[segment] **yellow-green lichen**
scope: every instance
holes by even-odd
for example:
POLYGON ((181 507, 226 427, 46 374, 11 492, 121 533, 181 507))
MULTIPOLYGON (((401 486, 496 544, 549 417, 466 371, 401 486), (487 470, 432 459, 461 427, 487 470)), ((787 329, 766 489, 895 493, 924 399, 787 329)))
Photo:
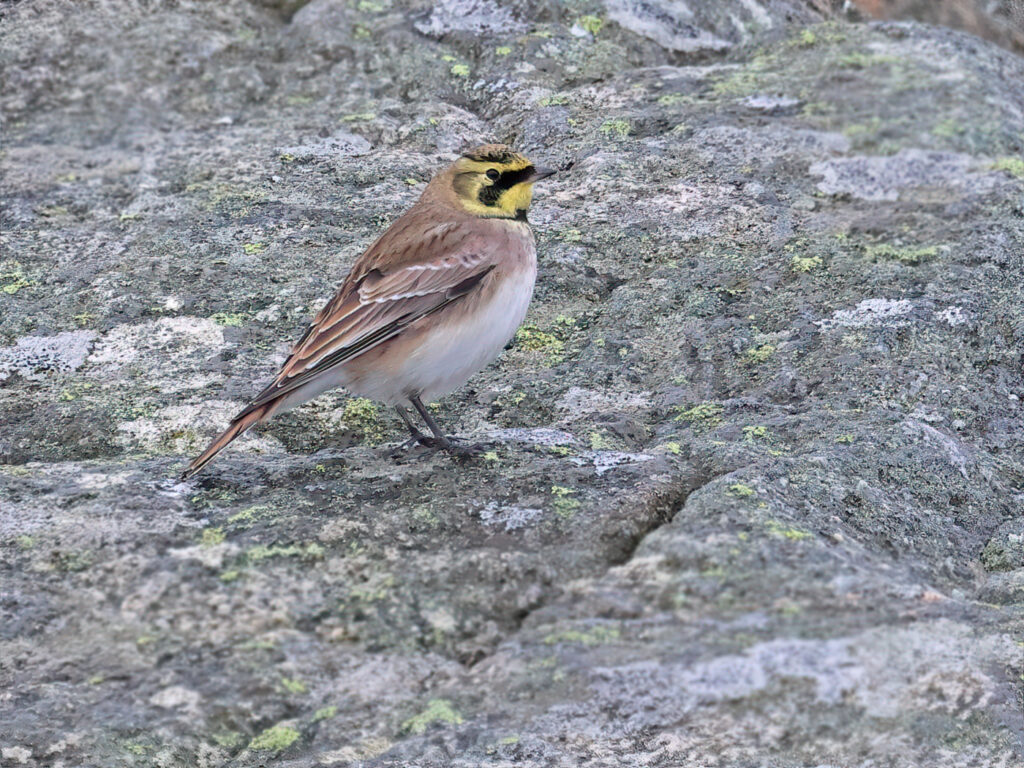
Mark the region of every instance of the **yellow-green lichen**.
POLYGON ((878 244, 865 247, 865 254, 870 258, 876 261, 884 260, 895 261, 910 265, 916 265, 927 259, 935 257, 938 252, 938 246, 906 247, 897 247, 890 244, 878 244))
POLYGON ((297 678, 282 677, 280 681, 281 686, 286 692, 294 694, 302 694, 308 691, 307 685, 301 680, 297 678))
POLYGON ((541 107, 556 106, 561 106, 569 103, 568 97, 563 95, 555 95, 543 98, 537 101, 537 105, 541 107))
POLYGON ((604 25, 604 20, 598 16, 590 15, 585 15, 576 20, 577 25, 596 37, 603 27, 604 25))
POLYGON ((211 527, 203 530, 201 537, 201 546, 208 548, 218 545, 224 542, 225 538, 225 534, 223 528, 219 527, 211 527))
POLYGON ((495 53, 500 56, 506 56, 512 53, 512 48, 509 46, 500 46, 496 48, 495 53))
POLYGON ((467 77, 470 73, 470 69, 468 65, 461 63, 453 64, 450 70, 453 75, 460 77, 467 77))
POLYGON ((997 159, 991 166, 992 170, 1009 172, 1014 177, 1024 179, 1024 160, 1019 157, 1014 157, 1008 156, 997 159))
POLYGON ((769 360, 774 354, 776 350, 775 346, 771 344, 764 344, 747 349, 744 355, 744 360, 747 364, 754 365, 761 364, 769 360))
POLYGON ((294 544, 286 546, 274 545, 257 545, 246 551, 246 560, 253 565, 257 565, 265 560, 280 557, 294 557, 309 560, 322 559, 325 551, 323 547, 315 542, 306 545, 294 544))
POLYGON ((729 486, 726 492, 727 495, 739 498, 744 498, 754 496, 757 492, 751 487, 742 483, 736 483, 729 486))
POLYGON ((896 56, 881 54, 870 54, 859 51, 855 51, 839 57, 836 61, 836 64, 841 67, 845 67, 857 69, 864 69, 874 66, 896 64, 900 63, 900 59, 896 56))
POLYGON ((961 120, 949 117, 938 122, 932 129, 932 134, 941 138, 952 138, 964 132, 965 128, 961 120))
POLYGON ((352 588, 348 593, 351 599, 367 603, 380 602, 388 597, 397 583, 393 574, 385 573, 372 575, 368 582, 360 586, 352 588))
POLYGON ((675 421, 683 421, 698 427, 710 428, 720 423, 721 419, 719 418, 724 409, 720 404, 712 402, 703 402, 687 409, 678 408, 679 412, 675 417, 675 421))
POLYGON ((750 425, 743 428, 744 439, 749 442, 754 442, 760 439, 768 439, 770 435, 769 429, 765 426, 759 425, 750 425))
POLYGON ((385 437, 386 431, 379 417, 378 407, 370 399, 360 397, 349 399, 343 408, 342 417, 346 427, 360 434, 365 441, 372 443, 380 442, 385 437))
POLYGON ((802 29, 797 39, 800 46, 808 47, 813 46, 817 41, 817 37, 811 29, 802 29))
POLYGON ((447 699, 437 698, 429 701, 425 710, 411 717, 404 722, 401 729, 403 733, 417 735, 425 733, 431 726, 439 724, 448 725, 457 725, 463 723, 463 718, 447 699))
POLYGON ((836 442, 842 444, 852 444, 855 440, 855 435, 848 433, 839 435, 836 439, 836 442))
POLYGON ((247 313, 238 313, 220 312, 213 315, 209 318, 219 325, 233 327, 240 327, 244 324, 248 317, 247 313))
POLYGON ((338 712, 338 707, 334 705, 329 705, 315 711, 311 719, 313 723, 325 720, 330 719, 336 716, 338 712))
POLYGON ((243 244, 243 251, 248 255, 252 255, 257 254, 265 250, 266 246, 263 242, 249 242, 243 244))
POLYGON ((230 583, 238 579, 241 575, 240 570, 234 569, 222 571, 218 578, 225 583, 230 583))
POLYGON ((69 402, 77 399, 81 397, 96 385, 92 382, 79 382, 63 390, 58 397, 58 400, 62 402, 69 402))
POLYGON ((613 446, 613 441, 605 433, 597 431, 592 431, 589 435, 589 441, 591 450, 599 451, 600 450, 610 450, 613 446))
POLYGON ((302 735, 295 729, 286 725, 279 724, 267 729, 252 740, 249 745, 249 749, 260 751, 280 751, 292 745, 302 735))
POLYGON ((810 538, 814 535, 807 531, 794 527, 788 526, 776 520, 768 520, 765 524, 766 529, 772 535, 794 541, 800 541, 810 538))
POLYGON ((271 507, 264 505, 255 505, 246 508, 228 517, 227 523, 231 525, 236 525, 243 528, 251 527, 258 519, 269 517, 274 515, 274 511, 271 507))
POLYGON ((0 290, 9 295, 13 295, 22 289, 30 286, 32 283, 28 278, 23 270, 22 265, 16 261, 7 261, 0 264, 0 290))
POLYGON ((808 257, 795 255, 791 259, 790 266, 793 271, 799 273, 808 273, 822 266, 824 260, 819 256, 812 256, 808 257))
POLYGON ((217 744, 227 749, 234 749, 240 746, 245 741, 245 736, 238 732, 228 730, 224 730, 211 734, 210 738, 217 744))
POLYGON ((564 643, 583 645, 589 647, 609 643, 619 639, 620 631, 614 627, 596 626, 588 630, 567 630, 550 634, 543 638, 543 642, 549 645, 564 643))
POLYGON ((600 127, 599 131, 607 137, 625 138, 630 133, 631 127, 629 121, 622 119, 611 119, 604 121, 600 127))
POLYGON ((564 350, 564 342, 556 336, 532 326, 522 326, 515 335, 515 343, 517 348, 529 352, 545 352, 546 360, 549 365, 553 365, 562 361, 564 350))
POLYGON ((559 517, 566 519, 573 517, 581 505, 580 502, 572 497, 577 491, 574 489, 568 488, 563 486, 554 485, 550 488, 553 496, 552 508, 559 517))

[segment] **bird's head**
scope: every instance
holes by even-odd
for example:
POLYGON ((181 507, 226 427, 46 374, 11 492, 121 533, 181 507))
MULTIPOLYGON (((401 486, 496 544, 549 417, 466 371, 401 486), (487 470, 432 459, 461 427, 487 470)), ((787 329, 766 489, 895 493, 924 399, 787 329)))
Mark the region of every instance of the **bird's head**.
POLYGON ((488 144, 473 149, 463 154, 449 169, 451 188, 457 204, 464 210, 476 216, 490 218, 524 219, 531 202, 534 183, 553 174, 554 170, 534 165, 529 159, 504 145, 488 144))

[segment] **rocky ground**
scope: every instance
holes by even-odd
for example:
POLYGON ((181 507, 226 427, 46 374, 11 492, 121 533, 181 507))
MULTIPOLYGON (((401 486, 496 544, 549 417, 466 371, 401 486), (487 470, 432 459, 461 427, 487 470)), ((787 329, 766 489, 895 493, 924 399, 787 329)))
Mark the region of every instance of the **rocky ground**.
POLYGON ((834 16, 830 2, 441 2, 84 2, 28 0, 2 8, 3 203, 0 268, 0 766, 694 766, 1011 768, 1024 765, 1024 376, 1024 59, 966 34, 908 23, 854 24, 834 16), (185 463, 276 370, 289 345, 356 257, 463 145, 507 139, 540 162, 565 168, 539 191, 531 216, 539 240, 540 284, 526 325, 499 361, 441 404, 439 418, 461 436, 491 441, 491 451, 470 464, 394 452, 405 435, 396 417, 368 401, 328 395, 245 437, 189 484, 176 481, 185 463))

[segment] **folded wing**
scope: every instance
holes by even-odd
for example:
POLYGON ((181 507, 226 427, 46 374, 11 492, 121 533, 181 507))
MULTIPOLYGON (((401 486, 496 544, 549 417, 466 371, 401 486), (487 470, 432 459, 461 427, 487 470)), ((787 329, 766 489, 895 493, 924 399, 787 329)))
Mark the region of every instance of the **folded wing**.
POLYGON ((394 269, 374 268, 347 282, 331 302, 320 311, 292 352, 276 378, 239 416, 256 409, 305 384, 336 366, 361 354, 396 336, 412 323, 444 308, 471 292, 496 265, 484 253, 467 251, 443 256, 429 262, 401 266, 394 269))

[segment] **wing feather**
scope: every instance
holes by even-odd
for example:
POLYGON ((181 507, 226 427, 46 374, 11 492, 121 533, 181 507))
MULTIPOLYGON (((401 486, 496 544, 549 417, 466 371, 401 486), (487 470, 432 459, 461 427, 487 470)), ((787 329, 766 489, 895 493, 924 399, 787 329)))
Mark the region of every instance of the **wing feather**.
MULTIPOLYGON (((443 243, 453 248, 429 261, 415 260, 406 257, 393 267, 386 266, 387 260, 379 255, 369 263, 367 257, 385 243, 379 242, 357 263, 339 291, 316 316, 273 381, 243 412, 254 410, 321 375, 335 366, 353 358, 398 335, 413 322, 438 311, 471 292, 497 263, 491 251, 475 238, 463 237, 456 243, 443 243)), ((438 244, 436 237, 428 240, 434 251, 438 244)))

